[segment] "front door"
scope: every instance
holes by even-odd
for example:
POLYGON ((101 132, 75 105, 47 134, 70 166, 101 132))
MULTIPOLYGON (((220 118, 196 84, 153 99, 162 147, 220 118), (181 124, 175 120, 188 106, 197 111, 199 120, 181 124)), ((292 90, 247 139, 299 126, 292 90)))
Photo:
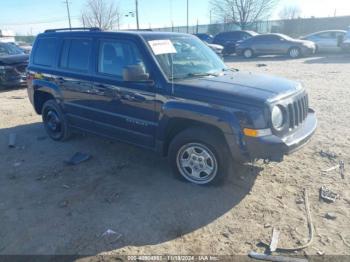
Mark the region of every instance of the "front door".
POLYGON ((150 81, 150 76, 147 64, 142 53, 136 43, 131 40, 119 39, 106 39, 104 40, 97 40, 95 48, 96 57, 95 78, 89 93, 92 103, 88 115, 84 116, 92 120, 93 126, 90 127, 96 132, 114 138, 147 147, 155 147, 155 134, 157 123, 155 108, 155 101, 154 84, 150 81), (125 67, 135 67, 143 72, 145 79, 138 81, 124 81, 125 67))

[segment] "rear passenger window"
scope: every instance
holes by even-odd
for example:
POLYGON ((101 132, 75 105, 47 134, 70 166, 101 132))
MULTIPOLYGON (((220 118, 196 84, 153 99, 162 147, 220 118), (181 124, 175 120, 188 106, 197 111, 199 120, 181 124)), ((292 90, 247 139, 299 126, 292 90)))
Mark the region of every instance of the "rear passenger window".
POLYGON ((136 65, 140 67, 146 74, 147 72, 145 66, 144 61, 138 49, 134 43, 127 41, 113 41, 107 40, 105 41, 101 41, 99 47, 98 72, 101 73, 111 75, 116 77, 122 79, 123 75, 123 69, 128 66, 136 65))
POLYGON ((65 39, 63 45, 61 54, 60 67, 78 71, 88 72, 89 64, 91 49, 91 40, 87 39, 65 39))
POLYGON ((43 38, 38 40, 34 56, 33 63, 37 65, 48 66, 53 66, 54 64, 57 48, 57 39, 55 38, 43 38))

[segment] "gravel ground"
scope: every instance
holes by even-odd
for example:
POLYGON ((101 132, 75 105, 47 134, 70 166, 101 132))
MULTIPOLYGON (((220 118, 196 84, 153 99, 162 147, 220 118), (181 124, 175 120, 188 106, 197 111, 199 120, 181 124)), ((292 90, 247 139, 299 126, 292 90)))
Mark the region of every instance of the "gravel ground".
POLYGON ((298 255, 350 255, 350 247, 344 243, 350 241, 350 174, 347 169, 350 162, 350 124, 349 89, 350 56, 338 55, 289 60, 282 57, 264 57, 247 61, 232 57, 227 59, 228 65, 240 69, 277 75, 301 81, 309 92, 311 107, 316 110, 319 121, 318 130, 309 144, 280 163, 263 164, 259 162, 254 166, 246 165, 235 168, 225 184, 217 187, 200 187, 174 179, 165 159, 142 149, 92 136, 76 135, 67 143, 52 142, 45 134, 40 117, 36 115, 27 98, 26 90, 2 91, 0 95, 0 246, 0 254, 69 254, 94 255, 103 253, 127 255, 164 254, 191 255, 245 255, 251 250, 263 252, 265 248, 258 246, 259 241, 269 242, 273 226, 281 230, 279 246, 295 247, 308 241, 308 230, 304 204, 300 200, 304 188, 308 188, 311 213, 315 229, 314 242, 298 255), (67 166, 63 162, 78 151, 90 153, 94 158, 77 166, 67 166), (340 195, 334 204, 319 201, 319 189, 323 184, 340 195), (345 180, 336 171, 321 175, 322 170, 337 164, 339 160, 345 161, 345 180), (7 148, 8 135, 13 132, 17 133, 17 147, 12 149, 7 148), (324 218, 327 211, 336 214, 335 220, 324 218), (109 229, 116 233, 102 236, 109 229))

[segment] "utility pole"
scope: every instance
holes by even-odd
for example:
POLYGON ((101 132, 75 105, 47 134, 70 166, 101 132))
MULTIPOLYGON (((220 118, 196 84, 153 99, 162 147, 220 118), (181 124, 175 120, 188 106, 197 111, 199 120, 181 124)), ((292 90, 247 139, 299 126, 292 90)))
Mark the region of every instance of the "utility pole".
POLYGON ((139 29, 139 19, 138 4, 138 0, 135 0, 135 7, 136 11, 135 9, 136 19, 136 24, 138 31, 139 29))
POLYGON ((65 0, 64 2, 66 5, 68 17, 69 23, 69 28, 71 29, 72 28, 71 25, 71 20, 70 13, 69 4, 68 0, 65 0))
POLYGON ((189 0, 187 0, 187 33, 189 33, 189 0))
POLYGON ((212 10, 210 10, 209 15, 210 15, 209 20, 210 20, 210 24, 212 24, 212 10))

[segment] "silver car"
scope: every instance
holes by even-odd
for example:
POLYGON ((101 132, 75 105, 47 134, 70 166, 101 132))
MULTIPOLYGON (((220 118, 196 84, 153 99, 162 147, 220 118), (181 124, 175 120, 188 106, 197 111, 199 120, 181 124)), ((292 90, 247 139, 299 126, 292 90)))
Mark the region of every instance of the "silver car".
POLYGON ((312 41, 316 44, 316 52, 337 52, 341 51, 341 44, 345 36, 346 32, 347 31, 341 30, 327 30, 329 31, 324 31, 316 32, 312 34, 303 37, 300 39, 312 41))

